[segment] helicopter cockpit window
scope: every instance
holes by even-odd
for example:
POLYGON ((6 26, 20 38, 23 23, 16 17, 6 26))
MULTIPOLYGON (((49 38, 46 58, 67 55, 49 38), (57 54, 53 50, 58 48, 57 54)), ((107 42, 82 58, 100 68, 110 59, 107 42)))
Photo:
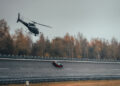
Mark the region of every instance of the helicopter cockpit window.
POLYGON ((32 23, 29 23, 29 26, 36 26, 32 23))

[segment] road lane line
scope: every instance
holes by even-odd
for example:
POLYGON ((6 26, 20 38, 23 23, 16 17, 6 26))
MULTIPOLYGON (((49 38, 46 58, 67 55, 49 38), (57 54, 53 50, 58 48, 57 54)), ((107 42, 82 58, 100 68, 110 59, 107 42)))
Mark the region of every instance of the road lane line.
POLYGON ((0 68, 0 70, 8 70, 10 68, 0 68))

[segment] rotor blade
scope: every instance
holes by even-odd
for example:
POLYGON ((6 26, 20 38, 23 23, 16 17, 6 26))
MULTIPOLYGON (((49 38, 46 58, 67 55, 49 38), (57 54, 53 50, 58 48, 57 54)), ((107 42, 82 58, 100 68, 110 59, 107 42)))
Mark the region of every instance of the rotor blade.
POLYGON ((49 28, 53 28, 50 26, 46 25, 38 23, 36 23, 42 26, 48 27, 49 28))
POLYGON ((43 26, 50 28, 53 28, 51 26, 42 24, 32 21, 35 25, 36 24, 43 26))

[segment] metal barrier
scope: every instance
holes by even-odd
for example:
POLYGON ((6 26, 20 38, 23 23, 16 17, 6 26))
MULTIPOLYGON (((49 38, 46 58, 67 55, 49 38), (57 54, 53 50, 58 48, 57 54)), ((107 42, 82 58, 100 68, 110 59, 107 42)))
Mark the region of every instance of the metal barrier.
POLYGON ((71 76, 67 77, 69 76, 59 77, 39 77, 41 78, 35 77, 29 77, 25 78, 27 77, 21 78, 12 78, 4 79, 0 79, 0 85, 9 84, 21 84, 26 82, 27 81, 31 82, 29 83, 33 83, 48 82, 56 82, 67 81, 71 81, 86 80, 116 80, 120 79, 120 76, 109 76, 111 75, 107 76, 105 75, 103 76, 77 76, 73 77, 75 76, 71 76))
POLYGON ((20 56, 16 55, 1 55, 0 53, 0 58, 5 58, 18 59, 34 59, 47 60, 69 60, 82 61, 98 61, 111 62, 120 62, 120 60, 110 59, 95 59, 81 58, 75 58, 61 57, 45 57, 41 56, 43 57, 37 56, 33 56, 19 55, 20 56))

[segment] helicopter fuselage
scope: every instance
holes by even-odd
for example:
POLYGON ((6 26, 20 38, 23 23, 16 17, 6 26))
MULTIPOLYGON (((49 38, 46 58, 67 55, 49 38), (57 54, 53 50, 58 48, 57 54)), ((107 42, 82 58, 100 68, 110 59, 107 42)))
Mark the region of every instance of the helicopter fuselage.
MULTIPOLYGON (((50 28, 53 28, 51 26, 38 23, 34 21, 32 21, 29 23, 26 22, 21 19, 20 18, 20 13, 18 13, 18 16, 17 23, 20 22, 27 27, 29 31, 35 35, 35 36, 39 34, 39 31, 37 27, 36 28, 36 24, 39 25, 50 28)), ((41 33, 41 32, 40 31, 40 33, 41 33)))
POLYGON ((26 26, 29 30, 31 32, 34 34, 35 34, 35 36, 39 34, 38 28, 34 25, 36 24, 31 23, 27 23, 24 21, 20 19, 18 19, 17 23, 19 21, 20 22, 26 26))

